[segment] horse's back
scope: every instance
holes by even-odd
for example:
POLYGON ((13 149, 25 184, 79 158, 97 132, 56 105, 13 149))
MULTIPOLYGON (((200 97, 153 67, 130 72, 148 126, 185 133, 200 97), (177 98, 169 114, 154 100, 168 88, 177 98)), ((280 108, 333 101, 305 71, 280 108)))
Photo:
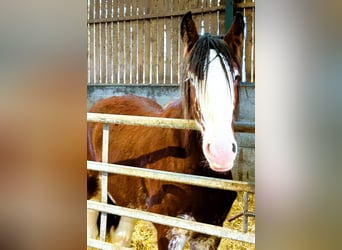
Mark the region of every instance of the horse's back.
MULTIPOLYGON (((152 128, 138 126, 110 124, 109 155, 109 161, 112 163, 136 157, 146 148, 146 142, 142 140, 143 136, 152 137, 146 135, 151 133, 152 128)), ((163 112, 163 108, 158 103, 151 99, 144 97, 132 95, 125 95, 123 96, 115 96, 103 99, 94 104, 89 111, 94 113, 113 114, 143 116, 160 117, 163 112)), ((99 161, 101 157, 102 139, 102 130, 103 126, 102 123, 88 123, 88 136, 91 142, 88 148, 88 152, 92 150, 93 160, 99 161)))
POLYGON ((123 96, 115 96, 103 99, 99 101, 93 105, 89 112, 97 113, 112 114, 132 115, 143 116, 160 116, 163 109, 158 103, 153 100, 149 98, 139 96, 131 95, 125 95, 123 96))

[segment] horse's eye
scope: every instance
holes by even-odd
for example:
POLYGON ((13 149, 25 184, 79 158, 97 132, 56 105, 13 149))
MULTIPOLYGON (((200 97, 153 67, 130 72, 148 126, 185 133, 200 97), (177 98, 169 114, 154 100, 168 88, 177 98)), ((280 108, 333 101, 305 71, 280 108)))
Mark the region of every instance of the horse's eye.
POLYGON ((190 76, 189 75, 188 79, 191 84, 195 83, 194 82, 194 79, 190 76))

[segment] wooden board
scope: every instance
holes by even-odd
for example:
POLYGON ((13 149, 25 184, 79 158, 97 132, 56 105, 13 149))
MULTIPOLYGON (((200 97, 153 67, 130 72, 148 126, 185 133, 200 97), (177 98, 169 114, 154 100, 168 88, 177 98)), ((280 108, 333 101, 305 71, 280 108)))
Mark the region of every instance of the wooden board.
MULTIPOLYGON (((182 75, 183 48, 179 28, 182 16, 188 11, 192 10, 194 20, 200 33, 202 24, 204 32, 221 35, 225 34, 225 1, 213 0, 191 0, 187 1, 179 0, 88 0, 88 83, 93 84, 180 84, 182 75)), ((250 0, 233 5, 245 13, 247 22, 246 53, 246 61, 247 81, 254 81, 254 43, 255 39, 254 32, 254 2, 250 0)))

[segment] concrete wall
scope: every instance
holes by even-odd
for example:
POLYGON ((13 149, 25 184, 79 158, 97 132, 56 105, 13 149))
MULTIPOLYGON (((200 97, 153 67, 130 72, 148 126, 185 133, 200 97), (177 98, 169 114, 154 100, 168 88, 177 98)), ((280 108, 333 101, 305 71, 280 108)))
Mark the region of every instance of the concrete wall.
POLYGON ((101 99, 113 96, 119 96, 127 94, 131 94, 148 97, 158 102, 161 106, 165 106, 167 103, 180 97, 179 86, 173 86, 167 85, 169 86, 153 85, 120 85, 88 85, 87 89, 88 93, 87 95, 88 99, 88 104, 87 108, 89 109, 95 102, 101 99))
MULTIPOLYGON (((180 97, 180 93, 179 86, 147 85, 124 85, 126 86, 118 85, 88 85, 88 93, 87 97, 88 99, 87 107, 88 109, 98 100, 112 96, 118 96, 128 94, 133 94, 148 97, 158 102, 161 106, 165 106, 167 103, 180 97)), ((239 148, 236 164, 233 170, 233 175, 235 180, 248 181, 255 181, 255 135, 247 133, 236 133, 236 137, 239 148)), ((240 95, 239 120, 250 121, 255 121, 255 90, 254 85, 245 85, 241 84, 240 95)))

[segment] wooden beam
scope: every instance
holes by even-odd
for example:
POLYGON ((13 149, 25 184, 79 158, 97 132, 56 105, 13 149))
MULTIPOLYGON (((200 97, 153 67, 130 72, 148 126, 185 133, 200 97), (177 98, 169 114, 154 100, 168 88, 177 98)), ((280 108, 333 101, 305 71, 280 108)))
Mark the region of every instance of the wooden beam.
MULTIPOLYGON (((184 10, 180 11, 176 11, 164 13, 149 14, 145 15, 141 15, 123 16, 111 18, 102 18, 90 19, 88 20, 88 24, 101 23, 114 22, 125 21, 140 20, 144 20, 160 18, 166 18, 183 16, 185 12, 187 11, 184 10)), ((202 8, 191 9, 192 14, 208 13, 218 11, 225 11, 225 6, 214 6, 210 7, 202 8)))
POLYGON ((249 8, 254 8, 255 6, 255 2, 251 2, 247 3, 234 3, 234 8, 240 9, 249 8))

